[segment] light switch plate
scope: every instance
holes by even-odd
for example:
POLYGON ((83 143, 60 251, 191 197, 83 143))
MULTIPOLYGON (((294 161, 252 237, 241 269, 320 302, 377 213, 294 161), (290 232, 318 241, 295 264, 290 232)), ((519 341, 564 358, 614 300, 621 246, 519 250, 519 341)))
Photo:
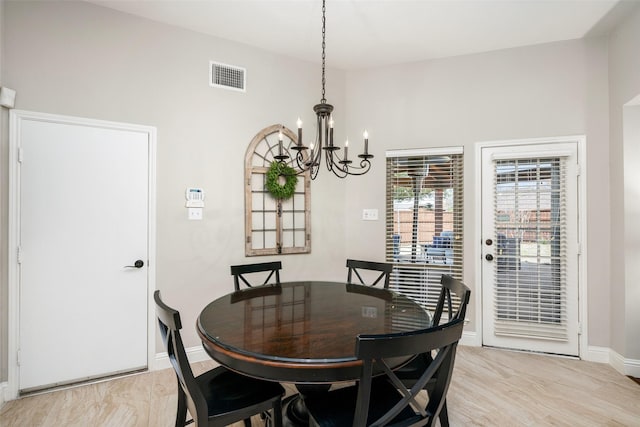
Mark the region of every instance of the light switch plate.
POLYGON ((201 208, 188 208, 188 219, 191 220, 202 220, 203 216, 203 209, 201 208))
POLYGON ((362 219, 364 220, 368 220, 373 221, 378 220, 378 209, 363 209, 362 219))
POLYGON ((16 95, 16 91, 12 89, 5 87, 0 87, 0 106, 8 108, 14 108, 16 95))

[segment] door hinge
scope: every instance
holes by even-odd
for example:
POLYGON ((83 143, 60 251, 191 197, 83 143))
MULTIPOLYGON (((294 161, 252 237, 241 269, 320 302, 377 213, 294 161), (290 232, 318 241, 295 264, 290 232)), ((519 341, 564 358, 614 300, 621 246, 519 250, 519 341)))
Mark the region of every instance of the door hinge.
POLYGON ((21 351, 22 350, 18 349, 16 355, 16 360, 17 366, 21 366, 21 351))
POLYGON ((17 263, 20 264, 22 263, 22 250, 20 246, 18 246, 17 249, 17 263))
POLYGON ((582 165, 578 164, 576 166, 576 176, 580 177, 581 175, 581 166, 582 165))
POLYGON ((20 148, 18 148, 17 157, 18 155, 17 161, 20 163, 24 162, 23 161, 23 150, 20 146, 20 148))
POLYGON ((246 239, 246 243, 249 244, 251 243, 251 236, 247 236, 246 239))
POLYGON ((583 323, 579 322, 578 321, 577 330, 578 335, 582 335, 582 324, 583 323))

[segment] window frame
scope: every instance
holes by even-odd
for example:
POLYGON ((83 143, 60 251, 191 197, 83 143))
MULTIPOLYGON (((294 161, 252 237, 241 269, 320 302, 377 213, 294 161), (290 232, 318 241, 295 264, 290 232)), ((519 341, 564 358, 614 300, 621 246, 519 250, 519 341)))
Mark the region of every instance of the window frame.
MULTIPOLYGON (((386 261, 394 264, 394 270, 390 282, 390 289, 400 292, 410 297, 427 309, 434 310, 440 290, 440 279, 442 274, 448 274, 462 281, 463 271, 464 223, 464 151, 461 147, 448 147, 401 150, 390 150, 386 152, 386 253, 386 261), (416 182, 420 178, 410 173, 429 169, 432 174, 431 186, 425 182, 430 173, 423 175, 419 185, 422 196, 415 197, 416 182), (410 219, 403 219, 400 215, 402 204, 409 205, 412 215, 410 219), (410 225, 410 249, 407 253, 407 239, 401 228, 410 225), (413 202, 394 196, 402 193, 411 195, 413 202), (433 192, 433 204, 429 208, 427 200, 433 192), (448 242, 441 248, 437 247, 443 241, 448 242), (447 237, 439 234, 447 230, 447 237), (450 181, 450 186, 446 186, 446 181, 450 181), (406 177, 400 172, 406 171, 406 177), (441 190, 439 197, 436 190, 441 190), (414 209, 417 201, 418 209, 414 209), (422 203, 428 207, 420 207, 422 203), (450 200, 445 203, 445 197, 450 200), (444 205, 448 203, 450 208, 444 205)), ((405 213, 404 218, 409 216, 405 213)))

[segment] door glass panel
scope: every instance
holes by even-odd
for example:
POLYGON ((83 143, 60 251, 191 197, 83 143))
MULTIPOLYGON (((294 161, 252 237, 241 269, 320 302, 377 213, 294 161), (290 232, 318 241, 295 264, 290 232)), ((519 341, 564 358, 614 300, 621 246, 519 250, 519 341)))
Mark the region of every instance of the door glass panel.
POLYGON ((496 260, 494 264, 496 281, 495 295, 496 313, 496 334, 562 339, 566 339, 566 314, 565 271, 566 246, 561 244, 565 238, 566 220, 566 209, 561 190, 565 184, 565 172, 564 161, 560 158, 539 158, 533 159, 500 160, 495 162, 495 222, 496 260))

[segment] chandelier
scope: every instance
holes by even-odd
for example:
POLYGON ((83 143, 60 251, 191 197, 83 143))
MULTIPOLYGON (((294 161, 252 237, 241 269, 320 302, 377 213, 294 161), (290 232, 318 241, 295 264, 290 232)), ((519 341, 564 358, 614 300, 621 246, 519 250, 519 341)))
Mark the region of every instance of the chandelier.
MULTIPOLYGON (((334 107, 326 102, 325 93, 325 58, 326 9, 324 0, 322 4, 322 96, 319 104, 315 105, 313 109, 317 118, 317 125, 315 139, 308 147, 303 144, 302 131, 302 121, 298 117, 297 124, 297 143, 290 147, 295 153, 295 162, 300 174, 308 171, 312 180, 316 178, 321 165, 323 156, 328 170, 338 177, 343 178, 349 175, 362 175, 368 172, 371 167, 370 159, 374 156, 368 152, 368 134, 366 129, 363 134, 364 144, 364 152, 356 156, 359 160, 350 160, 348 154, 349 144, 348 139, 345 143, 342 156, 338 153, 343 149, 334 144, 333 132, 334 122, 331 115, 334 107)), ((276 159, 283 162, 290 157, 281 151, 276 159)))

